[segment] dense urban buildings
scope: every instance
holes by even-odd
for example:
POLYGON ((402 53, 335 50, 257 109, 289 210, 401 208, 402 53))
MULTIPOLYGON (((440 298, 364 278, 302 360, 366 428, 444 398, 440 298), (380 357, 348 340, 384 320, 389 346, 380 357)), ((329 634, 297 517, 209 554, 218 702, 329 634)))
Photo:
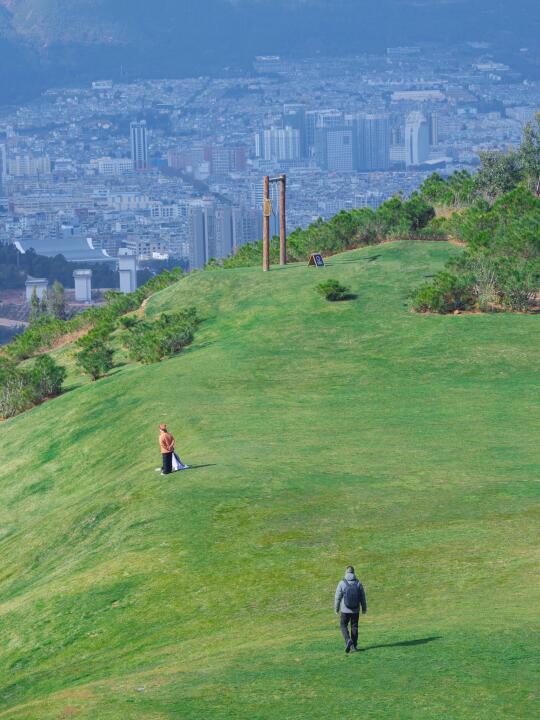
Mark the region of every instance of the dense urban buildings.
MULTIPOLYGON (((150 262, 178 262, 196 269, 260 237, 263 175, 288 173, 288 225, 291 229, 354 207, 376 207, 396 193, 409 194, 432 172, 475 171, 481 150, 492 148, 504 150, 519 143, 523 127, 540 106, 540 84, 499 60, 497 48, 474 42, 456 48, 409 47, 389 48, 385 54, 295 60, 274 56, 258 57, 249 75, 116 83, 99 77, 87 87, 51 88, 35 101, 16 107, 0 107, 0 241, 50 256, 60 253, 77 262, 92 260, 114 264, 123 252, 133 253, 141 266, 150 262)), ((273 198, 272 233, 278 229, 277 201, 273 198)))

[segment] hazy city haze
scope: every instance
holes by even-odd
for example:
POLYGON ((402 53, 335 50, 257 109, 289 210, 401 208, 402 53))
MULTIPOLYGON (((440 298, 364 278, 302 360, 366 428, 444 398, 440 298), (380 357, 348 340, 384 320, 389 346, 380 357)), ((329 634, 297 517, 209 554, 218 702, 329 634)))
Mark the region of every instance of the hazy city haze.
POLYGON ((221 72, 226 66, 245 67, 257 53, 284 53, 295 56, 318 53, 382 51, 385 47, 419 42, 498 41, 509 55, 523 46, 534 47, 538 44, 540 9, 536 0, 386 0, 353 2, 349 0, 309 0, 262 2, 258 0, 160 0, 150 3, 136 0, 0 0, 0 78, 5 100, 23 96, 44 87, 102 75, 115 77, 180 77, 195 73, 221 72))

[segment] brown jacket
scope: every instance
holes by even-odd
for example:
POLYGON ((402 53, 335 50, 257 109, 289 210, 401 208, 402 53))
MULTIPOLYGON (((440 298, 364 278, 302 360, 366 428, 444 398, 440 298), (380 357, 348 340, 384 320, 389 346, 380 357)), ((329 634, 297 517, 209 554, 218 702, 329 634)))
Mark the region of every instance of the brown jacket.
POLYGON ((161 453, 166 453, 173 452, 175 443, 174 437, 169 432, 165 431, 160 431, 159 441, 161 453))

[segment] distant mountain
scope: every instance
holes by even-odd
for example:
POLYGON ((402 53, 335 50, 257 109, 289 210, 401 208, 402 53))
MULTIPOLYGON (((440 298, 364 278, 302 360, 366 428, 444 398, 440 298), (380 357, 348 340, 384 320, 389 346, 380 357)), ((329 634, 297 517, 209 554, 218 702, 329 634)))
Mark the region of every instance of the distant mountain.
POLYGON ((180 76, 218 71, 227 66, 246 67, 255 54, 270 53, 293 54, 377 51, 389 46, 423 41, 452 42, 467 40, 496 40, 510 52, 524 45, 538 49, 540 33, 540 4, 535 0, 276 0, 269 2, 258 0, 111 0, 0 0, 0 85, 4 102, 32 92, 38 88, 59 83, 84 81, 101 76, 124 77, 180 76))

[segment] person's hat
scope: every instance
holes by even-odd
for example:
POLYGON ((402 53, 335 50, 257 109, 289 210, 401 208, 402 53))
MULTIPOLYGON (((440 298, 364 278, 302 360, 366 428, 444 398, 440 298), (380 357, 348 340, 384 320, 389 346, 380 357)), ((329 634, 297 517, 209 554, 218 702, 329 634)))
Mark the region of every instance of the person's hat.
POLYGON ((165 423, 161 423, 159 427, 160 430, 166 431, 167 429, 167 425, 165 423))

